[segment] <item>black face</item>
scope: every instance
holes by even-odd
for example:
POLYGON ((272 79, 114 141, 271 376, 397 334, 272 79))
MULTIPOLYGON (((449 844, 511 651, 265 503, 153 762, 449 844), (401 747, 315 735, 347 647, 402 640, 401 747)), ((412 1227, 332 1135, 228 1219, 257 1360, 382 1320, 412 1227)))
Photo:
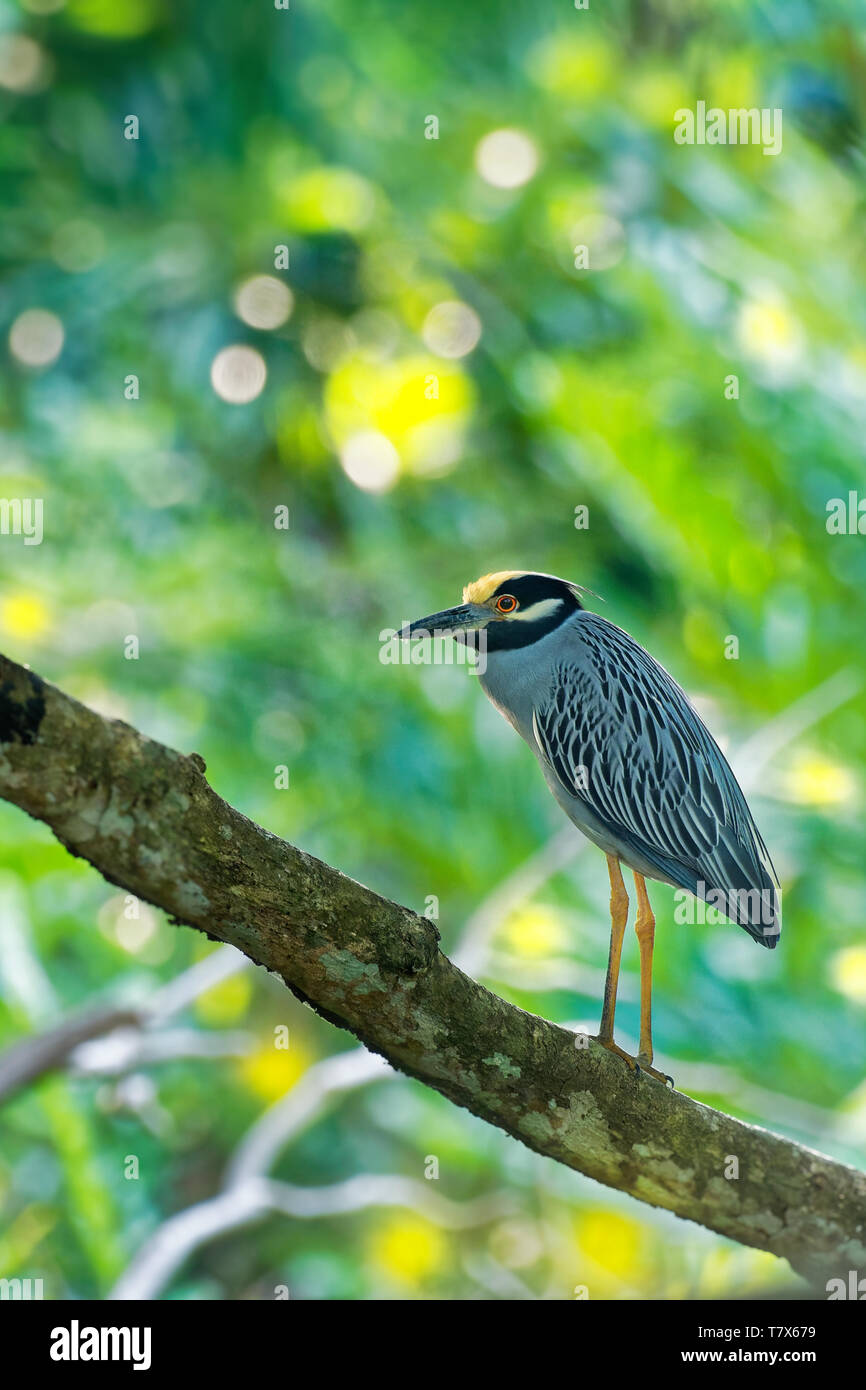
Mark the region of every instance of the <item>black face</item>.
POLYGON ((485 627, 484 634, 488 651, 507 650, 530 645, 554 630, 582 607, 571 586, 556 577, 533 573, 503 581, 487 602, 498 607, 500 599, 514 598, 516 605, 502 620, 494 620, 485 627), (543 605, 535 615, 532 611, 539 605, 543 605))

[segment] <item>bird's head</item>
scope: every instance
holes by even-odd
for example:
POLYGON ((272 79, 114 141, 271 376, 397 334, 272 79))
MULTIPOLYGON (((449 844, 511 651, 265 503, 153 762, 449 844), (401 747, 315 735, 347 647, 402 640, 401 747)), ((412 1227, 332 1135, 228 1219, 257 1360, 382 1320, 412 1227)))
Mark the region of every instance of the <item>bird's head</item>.
POLYGON ((501 571, 486 575, 465 587, 461 605, 435 613, 406 625, 399 631, 402 638, 450 633, 458 640, 475 646, 477 640, 471 635, 484 631, 487 650, 499 650, 529 645, 552 631, 583 606, 578 597, 580 586, 547 574, 522 571, 501 571))

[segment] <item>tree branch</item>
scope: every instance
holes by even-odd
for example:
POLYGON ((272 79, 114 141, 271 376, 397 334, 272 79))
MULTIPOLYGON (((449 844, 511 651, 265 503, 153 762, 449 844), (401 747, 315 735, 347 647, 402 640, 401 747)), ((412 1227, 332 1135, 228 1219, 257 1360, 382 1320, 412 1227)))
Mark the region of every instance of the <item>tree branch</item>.
POLYGON ((71 1053, 82 1044, 104 1036, 116 1029, 138 1027, 141 1021, 139 1013, 135 1010, 109 1007, 101 1010, 78 1014, 63 1020, 54 1028, 33 1037, 27 1037, 6 1050, 0 1057, 0 1104, 4 1103, 19 1091, 43 1075, 67 1063, 71 1053))
POLYGON ((393 1064, 538 1151, 601 1182, 741 1242, 785 1257, 802 1275, 820 1282, 866 1264, 866 1175, 778 1136, 728 1117, 627 1068, 601 1047, 505 1002, 458 970, 440 951, 434 924, 397 905, 257 826, 218 797, 206 782, 201 758, 184 756, 84 707, 19 665, 0 657, 0 795, 46 823, 72 853, 88 860, 107 879, 279 974, 296 995, 393 1064), (732 1157, 738 1159, 738 1178, 729 1177, 732 1157))

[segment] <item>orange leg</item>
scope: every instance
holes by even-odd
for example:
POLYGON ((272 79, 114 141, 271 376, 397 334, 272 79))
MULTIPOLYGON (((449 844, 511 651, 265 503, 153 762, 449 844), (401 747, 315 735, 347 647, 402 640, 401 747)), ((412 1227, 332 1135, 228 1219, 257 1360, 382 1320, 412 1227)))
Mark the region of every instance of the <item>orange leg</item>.
POLYGON ((655 919, 649 899, 644 877, 635 871, 634 876, 637 893, 637 911, 635 927, 640 952, 641 994, 640 1037, 638 1060, 641 1067, 656 1078, 673 1084, 672 1079, 652 1067, 653 1055, 651 1010, 652 982, 652 964, 654 941, 655 919))
POLYGON ((598 1040, 607 1050, 614 1052, 621 1057, 634 1069, 636 1062, 613 1042, 613 1034, 617 989, 623 941, 628 917, 629 901, 622 875, 619 859, 615 855, 607 854, 611 890, 610 897, 611 935, 609 956, 605 986, 602 1016, 598 1040))

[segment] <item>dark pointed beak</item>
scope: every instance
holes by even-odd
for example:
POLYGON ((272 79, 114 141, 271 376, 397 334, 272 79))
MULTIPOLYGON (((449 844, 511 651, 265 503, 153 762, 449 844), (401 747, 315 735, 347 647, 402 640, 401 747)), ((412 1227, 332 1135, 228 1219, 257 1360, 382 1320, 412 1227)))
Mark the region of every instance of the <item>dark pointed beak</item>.
POLYGON ((398 633, 399 637, 406 638, 431 635, 484 627, 492 616, 489 610, 479 605, 465 604, 457 607, 441 611, 403 626, 398 633))

